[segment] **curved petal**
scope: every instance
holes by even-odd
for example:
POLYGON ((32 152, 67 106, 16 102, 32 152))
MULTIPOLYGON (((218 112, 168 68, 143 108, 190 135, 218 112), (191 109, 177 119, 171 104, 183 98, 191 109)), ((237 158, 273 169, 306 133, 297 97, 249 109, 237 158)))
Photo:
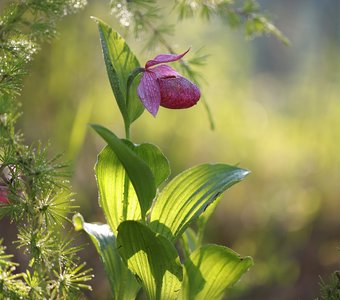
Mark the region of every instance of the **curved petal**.
POLYGON ((182 58, 190 49, 190 47, 188 50, 181 54, 162 54, 158 55, 153 59, 146 62, 145 68, 147 69, 152 66, 163 63, 171 62, 176 61, 182 58))
POLYGON ((161 96, 160 93, 159 84, 157 80, 156 74, 146 71, 143 75, 141 79, 140 83, 137 89, 138 95, 142 102, 145 108, 155 117, 157 113, 160 105, 161 96))
POLYGON ((164 64, 165 65, 160 65, 153 68, 148 71, 151 72, 155 74, 157 78, 157 79, 165 77, 179 77, 180 75, 179 73, 169 66, 164 64))
POLYGON ((176 109, 188 108, 196 104, 200 98, 200 91, 196 85, 187 79, 181 76, 177 77, 163 78, 158 79, 159 86, 161 95, 161 101, 160 105, 167 108, 176 109))

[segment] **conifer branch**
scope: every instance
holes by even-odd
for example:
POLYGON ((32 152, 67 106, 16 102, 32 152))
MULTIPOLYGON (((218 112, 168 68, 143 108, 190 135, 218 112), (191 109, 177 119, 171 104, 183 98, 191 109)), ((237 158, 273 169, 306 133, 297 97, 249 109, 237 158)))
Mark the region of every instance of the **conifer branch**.
POLYGON ((3 254, 4 248, 0 248, 0 298, 11 299, 66 299, 65 295, 69 293, 69 299, 79 299, 81 289, 90 289, 87 283, 92 277, 90 269, 83 271, 84 264, 80 270, 77 264, 79 260, 76 254, 81 248, 72 246, 73 240, 70 236, 66 243, 62 238, 62 230, 68 215, 74 207, 71 203, 73 196, 68 187, 66 165, 59 162, 60 156, 49 158, 48 149, 39 143, 27 147, 23 142, 22 134, 15 130, 15 123, 20 114, 20 105, 16 99, 22 88, 23 78, 28 72, 28 65, 39 48, 39 42, 51 39, 56 33, 55 27, 58 20, 65 15, 75 12, 87 3, 82 0, 68 0, 46 1, 22 0, 11 4, 0 18, 0 157, 0 218, 7 215, 18 228, 19 233, 15 243, 29 257, 29 266, 24 274, 15 274, 15 263, 3 262, 12 256, 3 254), (61 278, 71 278, 62 288, 55 288, 61 278))

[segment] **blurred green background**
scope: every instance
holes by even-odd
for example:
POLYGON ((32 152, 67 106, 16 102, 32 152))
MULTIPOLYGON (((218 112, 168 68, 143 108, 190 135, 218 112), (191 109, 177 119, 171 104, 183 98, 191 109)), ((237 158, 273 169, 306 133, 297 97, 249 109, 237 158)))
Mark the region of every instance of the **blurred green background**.
MULTIPOLYGON (((191 46, 193 51, 203 46, 210 56, 205 67, 199 69, 207 82, 201 88, 211 108, 216 124, 216 130, 211 130, 202 102, 190 110, 176 111, 162 108, 155 119, 146 112, 132 127, 132 138, 135 143, 150 142, 159 145, 171 162, 173 175, 193 165, 205 162, 224 162, 250 169, 252 173, 245 181, 231 188, 224 196, 208 226, 206 241, 226 245, 241 254, 253 256, 255 265, 228 295, 228 299, 315 299, 318 295, 319 275, 325 278, 339 266, 340 214, 340 2, 336 0, 321 1, 293 0, 285 1, 258 1, 274 16, 275 24, 292 40, 289 48, 270 36, 249 41, 245 40, 241 30, 232 31, 218 19, 209 22, 193 19, 176 24, 176 35, 168 39, 179 53, 191 46)), ((110 14, 107 2, 92 1, 82 13, 65 18, 59 25, 59 37, 50 44, 45 44, 32 65, 32 73, 26 80, 21 99, 24 113, 17 126, 22 128, 28 144, 40 140, 51 143, 51 153, 63 152, 66 159, 71 162, 73 171, 72 184, 79 210, 89 222, 105 222, 98 204, 96 186, 93 169, 97 154, 105 144, 88 128, 87 123, 99 123, 108 127, 121 137, 124 133, 123 124, 106 76, 96 25, 90 18, 91 14, 101 18, 124 35, 124 31, 110 14)), ((93 293, 86 294, 91 299, 109 299, 110 295, 102 267, 93 247, 84 235, 80 237, 89 243, 82 255, 95 270, 96 277, 93 281, 93 293)), ((144 44, 131 36, 127 39, 142 63, 165 50, 160 48, 150 53, 141 52, 144 44)), ((168 22, 176 22, 176 13, 170 13, 168 22)))

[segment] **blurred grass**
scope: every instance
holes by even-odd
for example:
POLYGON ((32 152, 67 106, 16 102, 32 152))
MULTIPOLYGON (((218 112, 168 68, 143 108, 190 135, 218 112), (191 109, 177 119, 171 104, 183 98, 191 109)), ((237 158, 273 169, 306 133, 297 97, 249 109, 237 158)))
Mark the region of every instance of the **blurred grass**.
MULTIPOLYGON (((252 170, 252 175, 226 193, 209 225, 205 241, 226 244, 242 255, 252 255, 256 264, 242 281, 230 293, 229 299, 311 299, 317 297, 319 276, 324 276, 339 266, 339 254, 336 250, 339 240, 340 150, 340 53, 339 18, 331 18, 339 5, 336 0, 321 4, 307 4, 302 1, 290 1, 285 7, 279 0, 268 3, 269 10, 278 16, 277 25, 291 38, 292 46, 287 48, 272 38, 262 38, 255 41, 245 41, 239 32, 232 32, 215 19, 211 24, 197 20, 192 20, 178 24, 176 34, 171 41, 178 53, 189 46, 198 50, 203 44, 210 55, 207 64, 201 71, 207 82, 202 88, 216 121, 216 131, 211 131, 202 103, 189 110, 173 111, 162 108, 156 119, 146 113, 132 126, 132 139, 138 143, 146 141, 158 144, 170 160, 173 174, 201 162, 222 162, 239 165, 252 170)), ((118 136, 123 136, 124 127, 107 80, 95 23, 89 19, 90 15, 98 16, 119 30, 118 25, 107 12, 107 5, 98 2, 90 4, 81 14, 67 18, 61 25, 59 38, 45 47, 32 65, 33 73, 26 81, 22 97, 24 115, 20 121, 28 143, 39 139, 51 141, 55 152, 65 152, 66 158, 72 161, 74 173, 72 181, 80 211, 88 221, 105 221, 98 205, 93 168, 97 155, 103 144, 88 127, 87 123, 99 123, 111 128, 118 136)), ((164 49, 149 53, 140 53, 143 43, 130 38, 131 45, 142 63, 164 49)), ((103 294, 103 273, 96 278, 92 299, 107 299, 103 294)), ((89 246, 88 259, 96 255, 89 246)), ((89 264, 100 264, 95 257, 89 264)))

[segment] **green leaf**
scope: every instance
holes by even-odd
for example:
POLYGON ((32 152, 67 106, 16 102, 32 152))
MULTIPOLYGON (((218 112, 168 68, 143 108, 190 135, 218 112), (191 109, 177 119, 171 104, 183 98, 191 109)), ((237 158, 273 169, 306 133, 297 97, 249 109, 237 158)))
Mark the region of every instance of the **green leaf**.
MULTIPOLYGON (((128 176, 131 181, 138 198, 139 203, 141 210, 142 219, 144 219, 146 213, 150 207, 155 196, 156 192, 155 178, 151 170, 145 161, 138 156, 130 147, 116 136, 110 131, 102 126, 94 124, 90 126, 106 141, 117 157, 123 166, 128 176)), ((105 189, 106 181, 102 187, 102 179, 98 180, 99 188, 101 190, 105 189)), ((110 193, 105 196, 110 197, 110 193)))
POLYGON ((144 110, 144 107, 139 99, 137 95, 137 89, 138 81, 136 80, 132 83, 129 95, 129 100, 126 104, 127 94, 127 81, 131 72, 140 67, 140 65, 137 59, 125 41, 120 35, 104 22, 94 17, 98 25, 103 53, 109 79, 113 92, 120 110, 126 123, 130 124, 140 116, 144 110))
POLYGON ((159 195, 152 211, 150 222, 150 227, 155 231, 161 234, 170 240, 174 240, 180 236, 193 220, 197 218, 217 197, 229 187, 243 179, 250 171, 223 164, 203 164, 187 170, 175 177, 163 190, 159 195))
POLYGON ((169 177, 170 173, 170 168, 169 161, 157 146, 153 144, 148 143, 144 143, 139 145, 133 145, 130 141, 130 148, 134 147, 133 148, 135 153, 141 158, 142 158, 149 167, 154 175, 156 187, 157 187, 162 183, 169 177))
POLYGON ((184 264, 185 269, 181 294, 181 299, 190 300, 221 299, 226 288, 230 287, 237 282, 244 273, 253 265, 253 261, 251 257, 241 257, 235 252, 228 248, 217 245, 205 245, 193 252, 188 260, 184 264))
POLYGON ((95 168, 96 177, 99 191, 99 201, 100 205, 103 209, 106 219, 111 228, 116 235, 117 232, 117 228, 122 221, 129 220, 142 220, 141 211, 137 195, 133 186, 127 175, 124 167, 110 146, 106 146, 98 156, 97 162, 95 168))
POLYGON ((192 228, 188 227, 184 232, 181 238, 184 252, 187 258, 194 250, 201 246, 200 243, 199 237, 196 233, 192 228))
POLYGON ((133 275, 123 262, 118 252, 116 245, 116 238, 107 224, 93 224, 84 222, 83 218, 79 213, 73 216, 73 223, 76 230, 84 230, 90 237, 103 263, 105 271, 107 275, 113 295, 115 300, 128 300, 135 299, 140 287, 140 286, 133 275))
POLYGON ((143 287, 151 300, 155 299, 159 300, 176 299, 181 288, 182 274, 182 267, 179 262, 179 258, 176 250, 172 243, 162 236, 158 235, 147 227, 147 226, 135 221, 126 221, 121 223, 118 229, 117 245, 120 254, 130 270, 139 278, 143 287))
MULTIPOLYGON (((214 201, 215 202, 211 203, 199 217, 197 221, 198 229, 199 227, 199 232, 204 231, 206 224, 213 214, 217 206, 223 195, 224 194, 220 194, 214 201)), ((203 238, 202 236, 201 238, 203 238)), ((203 235, 203 232, 202 233, 203 235)))
MULTIPOLYGON (((96 177, 100 195, 99 199, 100 205, 103 208, 107 221, 114 233, 117 233, 117 229, 120 223, 127 220, 142 220, 141 210, 136 192, 127 174, 123 165, 114 151, 110 146, 106 146, 98 156, 97 162, 95 167, 96 177)), ((151 144, 147 144, 135 145, 125 139, 123 142, 141 159, 148 165, 155 179, 157 186, 163 182, 170 174, 170 169, 168 161, 159 148, 151 144)))

